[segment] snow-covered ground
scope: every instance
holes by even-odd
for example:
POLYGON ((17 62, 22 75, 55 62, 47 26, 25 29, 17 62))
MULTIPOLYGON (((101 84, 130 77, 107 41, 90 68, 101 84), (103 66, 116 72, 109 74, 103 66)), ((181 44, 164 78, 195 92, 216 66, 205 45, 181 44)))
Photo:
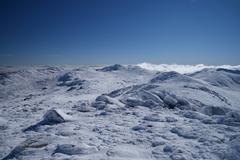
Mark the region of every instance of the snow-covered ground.
POLYGON ((138 65, 86 66, 0 66, 0 158, 4 160, 10 159, 31 160, 67 159, 120 160, 162 159, 167 160, 224 160, 240 160, 240 66, 210 66, 198 65, 194 66, 164 65, 151 65, 146 63, 138 65))

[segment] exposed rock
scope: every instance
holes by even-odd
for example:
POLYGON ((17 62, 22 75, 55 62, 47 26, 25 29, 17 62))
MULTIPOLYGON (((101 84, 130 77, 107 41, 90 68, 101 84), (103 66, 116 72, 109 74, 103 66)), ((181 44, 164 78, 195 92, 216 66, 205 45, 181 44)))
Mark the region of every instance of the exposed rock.
POLYGON ((176 105, 178 101, 174 98, 168 95, 166 96, 165 96, 163 100, 164 102, 168 107, 169 108, 174 108, 176 105))
POLYGON ((3 160, 15 159, 15 158, 19 159, 21 157, 19 156, 25 155, 25 151, 27 154, 27 150, 31 150, 38 149, 46 147, 50 142, 51 144, 51 138, 47 137, 49 136, 44 136, 40 135, 38 136, 32 137, 26 140, 14 148, 7 156, 2 159, 3 160))
POLYGON ((168 145, 166 145, 163 149, 164 152, 172 152, 173 150, 172 146, 168 145))
POLYGON ((52 125, 60 123, 64 123, 65 121, 63 117, 57 110, 52 109, 48 111, 47 111, 43 117, 43 120, 39 123, 42 125, 52 125))
POLYGON ((231 111, 227 113, 226 117, 231 120, 235 122, 240 122, 240 114, 236 111, 231 111))
POLYGON ((164 141, 156 141, 152 142, 152 147, 156 147, 162 145, 166 144, 165 143, 164 141))
POLYGON ((61 114, 57 113, 59 112, 53 109, 49 110, 48 110, 43 117, 43 119, 39 122, 38 123, 27 128, 22 131, 27 131, 34 130, 38 129, 39 126, 44 125, 55 125, 60 123, 64 123, 65 121, 65 120, 61 114))
POLYGON ((93 107, 99 110, 103 110, 106 106, 107 104, 105 102, 101 101, 96 101, 92 103, 92 107, 93 107))
POLYGON ((132 126, 132 130, 136 131, 145 130, 146 128, 142 125, 138 125, 133 127, 132 126))

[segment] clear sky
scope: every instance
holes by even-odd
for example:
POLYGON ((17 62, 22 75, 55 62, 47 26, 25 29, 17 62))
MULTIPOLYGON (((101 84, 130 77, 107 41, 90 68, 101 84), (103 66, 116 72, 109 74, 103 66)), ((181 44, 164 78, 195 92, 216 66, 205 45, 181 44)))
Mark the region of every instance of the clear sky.
POLYGON ((154 63, 198 64, 230 64, 235 65, 240 64, 240 0, 0 0, 0 64, 111 64, 115 63, 132 64, 144 62, 154 63))

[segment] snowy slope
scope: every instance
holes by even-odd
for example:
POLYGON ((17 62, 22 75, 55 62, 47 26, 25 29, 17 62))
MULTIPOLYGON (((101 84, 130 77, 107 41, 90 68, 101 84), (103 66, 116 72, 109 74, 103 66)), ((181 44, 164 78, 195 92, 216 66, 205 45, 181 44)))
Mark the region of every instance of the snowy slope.
POLYGON ((11 159, 33 160, 44 159, 122 159, 147 159, 186 160, 199 159, 220 160, 224 159, 231 160, 240 159, 240 71, 238 67, 203 67, 203 68, 188 66, 192 71, 180 69, 175 69, 161 70, 150 69, 140 65, 85 66, 69 66, 5 66, 0 68, 0 158, 4 160, 11 159))

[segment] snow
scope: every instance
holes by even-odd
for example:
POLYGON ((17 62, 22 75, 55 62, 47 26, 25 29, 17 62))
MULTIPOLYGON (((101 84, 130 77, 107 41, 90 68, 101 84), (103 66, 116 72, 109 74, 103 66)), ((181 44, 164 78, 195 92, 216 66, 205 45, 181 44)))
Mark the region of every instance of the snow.
POLYGON ((134 160, 144 159, 154 160, 158 159, 175 160, 205 160, 233 160, 240 159, 240 152, 239 148, 240 140, 240 66, 170 65, 157 65, 143 64, 141 65, 81 66, 0 66, 0 159, 7 160, 15 159, 26 160, 51 159, 84 159, 93 160, 98 159, 121 160, 125 159, 134 160))
POLYGON ((61 145, 57 145, 56 149, 53 154, 60 153, 70 155, 86 154, 90 154, 96 152, 97 152, 97 148, 88 146, 89 145, 83 144, 74 145, 72 144, 59 144, 61 145))
POLYGON ((228 69, 240 69, 240 65, 233 66, 229 65, 225 65, 215 66, 201 64, 193 65, 187 65, 169 64, 162 64, 156 65, 158 64, 152 64, 144 62, 145 63, 137 64, 137 66, 138 66, 145 69, 154 71, 167 72, 174 71, 182 74, 191 73, 192 73, 203 70, 204 69, 215 69, 219 68, 228 69))

